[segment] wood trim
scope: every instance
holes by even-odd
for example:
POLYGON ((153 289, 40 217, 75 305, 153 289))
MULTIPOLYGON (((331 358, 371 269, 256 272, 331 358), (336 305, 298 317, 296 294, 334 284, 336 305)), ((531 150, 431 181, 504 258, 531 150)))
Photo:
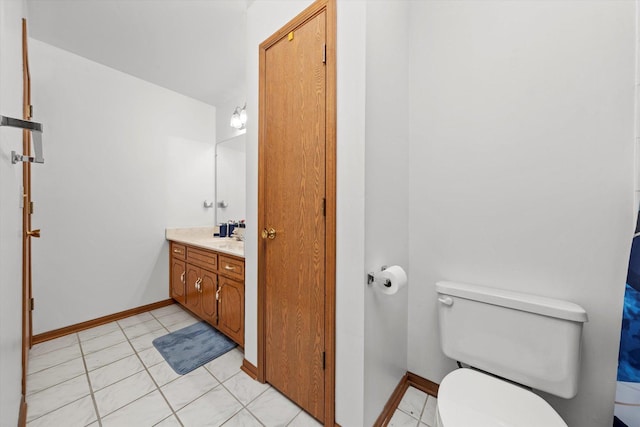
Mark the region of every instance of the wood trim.
POLYGON ((25 427, 26 425, 27 413, 27 402, 26 402, 24 394, 21 396, 21 400, 20 404, 18 421, 17 426, 20 427, 25 427))
POLYGON ((335 394, 336 346, 336 226, 337 186, 336 182, 337 168, 337 101, 336 30, 337 24, 335 0, 327 0, 324 6, 326 13, 326 119, 325 135, 326 141, 326 194, 325 247, 326 254, 325 263, 326 296, 325 315, 325 344, 326 358, 325 381, 325 424, 335 424, 335 394))
POLYGON ((387 426, 397 408, 405 393, 410 386, 414 387, 428 394, 437 398, 439 385, 416 374, 409 372, 407 372, 401 379, 388 400, 379 416, 374 424, 374 427, 382 427, 387 426))
POLYGON ((389 422, 394 413, 398 406, 404 394, 409 387, 408 374, 407 372, 401 379, 394 390, 389 399, 385 405, 381 413, 374 423, 374 427, 379 427, 386 426, 389 422))
POLYGON ((257 291, 258 295, 257 320, 257 380, 262 383, 266 383, 266 368, 265 349, 266 345, 265 328, 265 314, 266 308, 263 301, 266 294, 266 287, 265 283, 266 271, 265 255, 266 251, 265 243, 264 239, 260 240, 260 231, 266 229, 266 191, 265 187, 266 173, 266 161, 265 157, 266 149, 265 145, 266 135, 266 128, 264 124, 266 120, 266 92, 265 88, 266 60, 266 49, 261 45, 259 49, 259 84, 258 127, 258 201, 257 205, 258 211, 257 219, 258 247, 257 253, 258 257, 257 264, 257 291))
POLYGON ((414 387, 428 394, 429 395, 437 398, 438 395, 439 385, 416 374, 407 371, 407 376, 409 385, 414 387))
POLYGON ((245 359, 244 358, 241 366, 241 370, 251 377, 252 379, 257 380, 257 367, 245 359))
MULTIPOLYGON (((22 211, 22 302, 22 369, 21 386, 22 394, 26 396, 26 376, 28 369, 28 356, 32 343, 32 313, 31 306, 32 288, 31 238, 27 233, 31 228, 31 164, 22 162, 22 185, 23 189, 22 202, 23 206, 22 211)), ((23 120, 30 120, 31 87, 28 54, 27 21, 23 17, 22 22, 22 61, 23 75, 23 120)), ((24 130, 22 139, 23 145, 23 154, 27 156, 31 155, 31 132, 24 130)))
MULTIPOLYGON (((336 149, 337 97, 336 36, 336 0, 317 0, 259 45, 259 49, 258 162, 258 232, 266 227, 265 171, 266 111, 265 74, 266 50, 290 32, 318 14, 326 11, 326 114, 325 118, 326 158, 326 172, 325 267, 325 351, 326 355, 325 382, 325 406, 324 415, 325 425, 335 425, 335 387, 336 283, 336 206, 337 202, 336 179, 336 149)), ((263 384, 266 380, 265 349, 266 345, 265 330, 265 308, 264 303, 266 270, 265 259, 265 241, 258 241, 258 319, 257 380, 263 384)))
POLYGON ((33 336, 33 343, 36 344, 47 341, 84 330, 129 317, 135 315, 170 305, 175 303, 173 299, 167 299, 116 313, 91 320, 79 323, 39 334, 33 336))

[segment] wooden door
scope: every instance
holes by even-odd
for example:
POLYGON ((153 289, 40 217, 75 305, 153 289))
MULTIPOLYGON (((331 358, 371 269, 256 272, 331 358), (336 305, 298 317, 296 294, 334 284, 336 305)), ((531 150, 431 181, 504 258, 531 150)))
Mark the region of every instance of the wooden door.
POLYGON ((240 345, 244 347, 244 284, 239 282, 219 275, 219 315, 218 328, 240 345))
POLYGON ((204 269, 201 269, 201 278, 199 288, 201 303, 201 311, 203 320, 215 325, 216 324, 217 308, 216 294, 217 290, 217 275, 204 269))
MULTIPOLYGON (((31 238, 40 236, 40 230, 32 230, 31 217, 33 213, 33 206, 31 196, 31 164, 26 161, 23 165, 23 222, 22 281, 23 296, 22 317, 22 394, 26 397, 26 373, 28 369, 28 356, 32 343, 32 275, 31 238)), ((27 36, 27 24, 26 19, 22 19, 23 87, 23 119, 28 120, 32 119, 30 69, 29 68, 27 36)), ((23 135, 23 153, 26 157, 31 155, 31 132, 24 130, 23 135)))
POLYGON ((259 255, 259 300, 263 325, 259 327, 259 361, 258 374, 317 419, 333 424, 333 375, 325 371, 326 353, 329 349, 329 364, 333 361, 333 331, 325 328, 332 323, 334 284, 334 216, 334 116, 335 97, 327 89, 330 75, 327 66, 328 57, 333 64, 333 47, 326 27, 334 22, 333 3, 318 1, 260 46, 260 90, 259 217, 263 237, 259 255), (328 222, 326 214, 330 209, 331 218, 328 222))
POLYGON ((190 264, 186 264, 186 271, 187 269, 186 278, 186 306, 192 311, 196 314, 200 314, 201 310, 200 301, 200 294, 198 290, 198 285, 200 277, 200 269, 190 264))
POLYGON ((186 265, 185 261, 174 258, 172 258, 171 273, 171 297, 180 303, 184 305, 186 302, 185 286, 186 280, 186 265))

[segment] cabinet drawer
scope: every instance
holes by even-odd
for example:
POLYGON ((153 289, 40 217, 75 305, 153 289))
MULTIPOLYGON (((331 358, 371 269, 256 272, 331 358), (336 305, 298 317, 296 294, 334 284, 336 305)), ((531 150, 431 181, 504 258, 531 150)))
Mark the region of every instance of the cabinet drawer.
POLYGON ((210 270, 217 271, 217 254, 204 250, 187 247, 187 262, 199 265, 210 270))
POLYGON ((184 260, 186 255, 186 247, 183 245, 171 242, 171 246, 170 250, 171 252, 171 256, 184 260))
POLYGON ((230 277, 235 278, 239 280, 244 280, 244 262, 236 259, 220 255, 220 263, 219 270, 220 274, 223 274, 230 277))

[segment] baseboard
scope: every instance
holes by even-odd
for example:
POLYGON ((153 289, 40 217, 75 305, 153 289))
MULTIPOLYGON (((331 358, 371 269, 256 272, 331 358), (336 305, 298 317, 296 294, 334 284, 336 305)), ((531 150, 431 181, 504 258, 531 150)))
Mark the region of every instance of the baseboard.
POLYGON ((428 394, 429 395, 437 398, 438 394, 439 386, 438 384, 424 378, 411 372, 407 372, 407 378, 410 386, 412 386, 428 394))
POLYGON ((84 330, 88 329, 118 320, 135 315, 170 305, 174 303, 173 298, 142 306, 105 316, 54 330, 32 336, 32 343, 36 344, 47 341, 84 330))
POLYGON ((245 359, 244 358, 241 366, 241 370, 251 377, 252 379, 257 380, 257 367, 252 364, 245 359))
POLYGON ((20 427, 25 427, 26 425, 27 413, 27 405, 24 394, 23 396, 22 394, 20 404, 18 422, 17 426, 20 427))
POLYGON ((382 427, 387 426, 398 406, 407 389, 412 386, 432 396, 437 397, 439 385, 415 374, 408 371, 401 379, 388 400, 379 416, 374 424, 374 427, 382 427))

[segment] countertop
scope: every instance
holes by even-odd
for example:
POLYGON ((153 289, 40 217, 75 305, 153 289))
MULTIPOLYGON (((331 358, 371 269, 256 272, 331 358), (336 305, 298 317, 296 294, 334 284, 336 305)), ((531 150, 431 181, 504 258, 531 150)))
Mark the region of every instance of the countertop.
POLYGON ((165 236, 167 240, 190 245, 223 253, 239 257, 244 258, 244 242, 231 238, 227 238, 213 237, 214 227, 192 227, 188 228, 165 228, 165 236))

